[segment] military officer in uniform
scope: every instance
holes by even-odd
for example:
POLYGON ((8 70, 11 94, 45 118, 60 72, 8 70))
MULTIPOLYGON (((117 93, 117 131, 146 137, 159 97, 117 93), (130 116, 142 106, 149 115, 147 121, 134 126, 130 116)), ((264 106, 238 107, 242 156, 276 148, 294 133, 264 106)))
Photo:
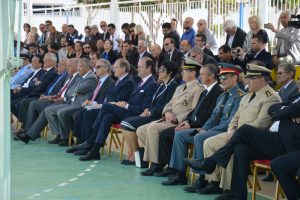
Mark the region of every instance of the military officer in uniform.
MULTIPOLYGON (((210 156, 227 143, 235 132, 235 130, 245 124, 251 125, 260 129, 264 129, 268 128, 271 124, 271 117, 268 112, 269 107, 277 103, 281 103, 281 98, 268 84, 267 79, 270 75, 271 71, 264 67, 252 64, 247 64, 247 73, 246 78, 248 79, 249 93, 243 97, 240 103, 238 110, 231 121, 228 128, 227 132, 222 133, 218 135, 207 139, 204 143, 204 156, 205 158, 210 156)), ((232 173, 233 163, 232 158, 226 168, 217 167, 215 171, 211 175, 206 174, 206 178, 210 183, 207 187, 200 191, 203 194, 211 194, 215 192, 214 189, 215 188, 212 183, 221 181, 219 186, 226 191, 219 197, 216 199, 223 199, 224 196, 228 195, 228 191, 230 188, 232 173)), ((200 162, 200 160, 195 160, 191 163, 196 163, 200 162)), ((186 159, 187 164, 191 165, 188 159, 186 159)), ((191 168, 195 168, 193 164, 191 168)))
POLYGON ((159 137, 160 133, 164 130, 171 127, 175 127, 185 119, 188 114, 196 107, 199 97, 205 89, 203 85, 199 83, 197 79, 199 72, 200 65, 196 62, 189 58, 184 59, 184 65, 182 68, 182 77, 185 82, 185 84, 178 87, 177 88, 169 103, 167 103, 162 112, 163 118, 157 121, 152 122, 148 124, 141 126, 137 129, 138 142, 140 147, 144 147, 145 151, 144 157, 144 161, 151 161, 151 168, 150 168, 141 174, 147 176, 153 175, 154 172, 162 172, 163 166, 158 163, 159 137))
MULTIPOLYGON (((194 144, 194 149, 193 158, 198 159, 203 159, 203 143, 205 139, 226 131, 229 123, 232 118, 237 110, 239 106, 240 101, 244 93, 238 86, 238 77, 242 70, 240 67, 229 64, 224 63, 220 63, 218 67, 221 67, 220 72, 218 76, 225 92, 221 94, 217 100, 216 104, 211 115, 203 125, 197 128, 191 128, 185 129, 180 127, 184 127, 182 123, 178 125, 176 130, 175 135, 173 142, 170 164, 170 168, 175 168, 177 172, 176 175, 166 181, 162 182, 163 185, 174 185, 179 184, 186 181, 185 168, 184 159, 187 155, 188 144, 194 144)), ((200 181, 199 185, 203 185, 205 180, 204 176, 205 172, 200 173, 200 181)), ((199 102, 204 101, 200 98, 199 102)), ((196 114, 191 116, 195 116, 191 118, 195 118, 196 114)), ((210 106, 206 104, 202 106, 210 106)), ((210 89, 209 87, 205 92, 210 89)))

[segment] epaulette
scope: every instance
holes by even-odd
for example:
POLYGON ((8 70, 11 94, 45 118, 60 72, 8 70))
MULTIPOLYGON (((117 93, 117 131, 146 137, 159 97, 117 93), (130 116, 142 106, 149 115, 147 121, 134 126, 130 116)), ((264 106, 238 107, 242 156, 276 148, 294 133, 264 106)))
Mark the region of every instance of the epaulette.
POLYGON ((246 94, 243 90, 239 89, 237 91, 237 95, 241 97, 245 95, 246 94))
POLYGON ((266 90, 265 93, 267 97, 269 97, 273 95, 273 93, 272 93, 268 90, 266 90))

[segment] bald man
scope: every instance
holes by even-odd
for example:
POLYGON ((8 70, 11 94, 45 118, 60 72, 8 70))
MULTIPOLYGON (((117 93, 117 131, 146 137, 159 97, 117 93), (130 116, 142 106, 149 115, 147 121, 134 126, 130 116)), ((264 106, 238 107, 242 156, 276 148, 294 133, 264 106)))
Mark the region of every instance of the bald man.
POLYGON ((183 34, 181 38, 181 42, 183 40, 188 40, 192 47, 193 49, 194 45, 195 35, 195 30, 193 28, 194 19, 191 17, 186 17, 183 24, 183 27, 185 31, 183 34))
POLYGON ((204 19, 200 19, 197 24, 198 30, 197 29, 197 34, 204 33, 206 37, 206 47, 210 49, 213 53, 215 56, 218 52, 218 47, 216 38, 214 34, 208 29, 206 20, 204 19))

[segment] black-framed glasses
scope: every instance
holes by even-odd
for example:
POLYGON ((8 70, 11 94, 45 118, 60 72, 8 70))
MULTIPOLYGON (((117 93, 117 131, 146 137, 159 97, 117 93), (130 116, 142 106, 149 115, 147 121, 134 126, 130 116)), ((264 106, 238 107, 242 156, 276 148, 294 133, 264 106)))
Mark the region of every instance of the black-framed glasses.
POLYGON ((91 47, 89 46, 86 46, 82 48, 86 49, 91 49, 91 47))
POLYGON ((171 44, 169 43, 165 43, 164 46, 169 46, 171 44))
POLYGON ((95 68, 98 69, 102 67, 106 67, 103 65, 96 65, 95 68))

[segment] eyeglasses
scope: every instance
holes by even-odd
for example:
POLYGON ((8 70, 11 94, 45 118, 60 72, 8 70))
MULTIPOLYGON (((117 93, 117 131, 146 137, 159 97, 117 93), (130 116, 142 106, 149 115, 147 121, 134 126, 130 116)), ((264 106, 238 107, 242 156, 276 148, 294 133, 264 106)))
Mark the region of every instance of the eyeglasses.
POLYGON ((159 69, 159 72, 163 72, 167 71, 167 69, 162 67, 159 69))
POLYGON ((107 26, 105 25, 100 25, 101 28, 107 26))
POLYGON ((92 47, 86 46, 84 47, 82 48, 84 49, 90 49, 92 47))
POLYGON ((98 69, 102 67, 106 67, 102 65, 98 65, 94 67, 97 69, 98 69))
POLYGON ((198 25, 202 26, 203 24, 202 23, 198 23, 198 25))
POLYGON ((228 78, 234 76, 232 75, 226 75, 228 76, 224 75, 220 75, 219 78, 221 80, 226 81, 228 78))

